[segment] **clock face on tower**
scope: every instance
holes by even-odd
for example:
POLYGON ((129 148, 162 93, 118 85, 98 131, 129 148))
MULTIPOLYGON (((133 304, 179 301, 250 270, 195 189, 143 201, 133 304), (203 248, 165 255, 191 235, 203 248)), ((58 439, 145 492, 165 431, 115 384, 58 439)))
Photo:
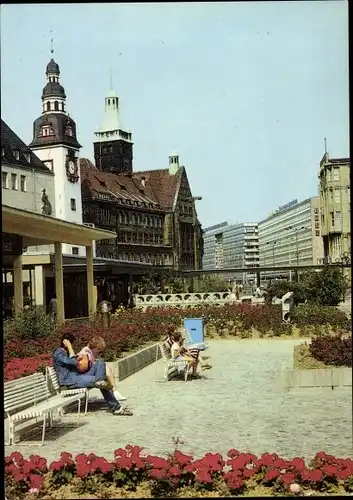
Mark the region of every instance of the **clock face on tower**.
POLYGON ((77 157, 75 157, 75 153, 74 150, 68 150, 67 156, 66 159, 66 171, 67 177, 69 181, 74 183, 78 182, 79 177, 78 174, 78 166, 77 157))

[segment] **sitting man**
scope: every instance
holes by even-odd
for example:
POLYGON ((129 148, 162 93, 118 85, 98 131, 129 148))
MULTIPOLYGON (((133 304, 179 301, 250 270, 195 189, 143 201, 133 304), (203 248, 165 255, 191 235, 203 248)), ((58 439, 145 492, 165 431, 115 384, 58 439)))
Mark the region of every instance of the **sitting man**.
POLYGON ((77 358, 72 345, 75 341, 75 336, 69 333, 62 336, 61 341, 61 347, 57 348, 53 355, 53 365, 59 380, 59 385, 68 387, 68 389, 83 388, 99 388, 112 414, 117 415, 126 415, 131 416, 132 412, 121 406, 113 391, 114 385, 114 381, 111 376, 107 377, 106 365, 103 360, 94 361, 86 373, 80 373, 77 369, 77 358))

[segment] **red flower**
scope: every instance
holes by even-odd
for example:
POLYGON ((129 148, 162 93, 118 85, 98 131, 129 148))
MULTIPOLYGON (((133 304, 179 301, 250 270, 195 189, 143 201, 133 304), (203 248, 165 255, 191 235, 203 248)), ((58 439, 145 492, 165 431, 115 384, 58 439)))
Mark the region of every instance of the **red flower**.
POLYGON ((230 475, 227 480, 227 484, 230 490, 239 490, 243 488, 244 484, 241 478, 236 475, 232 474, 234 475, 230 475))
POLYGON ((51 471, 57 471, 61 470, 64 466, 61 461, 54 461, 50 464, 49 469, 51 471))
POLYGON ((252 469, 245 469, 243 472, 243 478, 245 479, 249 479, 255 475, 255 471, 252 469))
POLYGON ((331 465, 324 465, 323 469, 322 467, 322 472, 328 477, 336 477, 337 475, 337 468, 331 465))
POLYGON ((207 471, 201 470, 197 472, 196 477, 197 480, 203 483, 208 483, 206 484, 212 483, 212 479, 210 474, 207 471))
POLYGON ((192 459, 192 456, 191 456, 184 454, 178 450, 176 450, 173 455, 178 464, 182 466, 186 465, 190 463, 192 459))
POLYGON ((234 449, 230 449, 227 453, 227 456, 230 458, 234 458, 238 456, 239 454, 240 456, 240 452, 237 450, 233 448, 234 449))
POLYGON ((105 474, 112 471, 114 469, 113 464, 105 460, 105 461, 99 464, 99 468, 102 473, 105 474))
POLYGON ((62 452, 60 456, 61 461, 66 465, 73 465, 74 461, 72 459, 72 454, 67 452, 62 452))
POLYGON ((296 476, 292 473, 286 473, 281 476, 281 480, 285 485, 289 485, 294 481, 295 477, 296 476))
POLYGON ((275 480, 280 476, 280 472, 276 469, 269 469, 266 473, 264 477, 264 481, 267 482, 271 482, 275 480))
POLYGON ((174 466, 170 468, 169 473, 173 476, 179 476, 181 475, 181 471, 178 466, 174 466))
POLYGON ((149 476, 155 479, 161 479, 165 477, 165 471, 161 469, 152 469, 150 472, 149 476))
POLYGON ((158 457, 149 455, 146 459, 152 466, 153 468, 158 469, 165 469, 169 468, 169 464, 167 460, 163 458, 158 457))
POLYGON ((311 474, 310 481, 317 482, 321 482, 323 479, 323 474, 321 470, 317 469, 316 469, 312 471, 311 470, 311 474))
POLYGON ((133 462, 131 458, 127 457, 120 457, 122 458, 117 458, 115 461, 115 465, 119 468, 127 470, 129 470, 132 468, 133 462))
POLYGON ((45 477, 37 474, 33 474, 29 476, 30 482, 31 489, 32 488, 40 490, 42 487, 44 483, 45 477))

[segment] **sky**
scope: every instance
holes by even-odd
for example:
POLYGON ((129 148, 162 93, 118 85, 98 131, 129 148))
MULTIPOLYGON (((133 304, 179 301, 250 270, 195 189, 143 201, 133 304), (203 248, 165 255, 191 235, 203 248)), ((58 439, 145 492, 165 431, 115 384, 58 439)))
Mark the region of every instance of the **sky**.
POLYGON ((326 137, 330 157, 349 157, 348 1, 334 1, 209 3, 55 4, 1 5, 1 94, 2 118, 27 144, 32 140, 33 122, 41 113, 41 93, 45 83, 45 68, 50 59, 50 37, 54 37, 54 58, 60 64, 61 80, 67 94, 67 111, 76 122, 82 157, 93 159, 93 136, 103 117, 105 95, 110 87, 110 67, 114 86, 120 100, 122 124, 133 133, 135 171, 168 167, 168 157, 174 149, 179 153, 181 164, 185 166, 194 196, 203 196, 196 204, 199 218, 204 228, 223 221, 238 222, 261 221, 279 206, 295 199, 302 200, 318 194, 318 171, 326 137))

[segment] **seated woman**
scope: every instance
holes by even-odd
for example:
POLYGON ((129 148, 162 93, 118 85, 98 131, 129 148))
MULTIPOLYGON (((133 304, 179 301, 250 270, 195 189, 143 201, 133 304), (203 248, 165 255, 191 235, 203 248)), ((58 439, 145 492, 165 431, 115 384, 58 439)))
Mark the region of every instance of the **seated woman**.
MULTIPOLYGON (((97 359, 105 348, 106 344, 102 337, 94 337, 89 341, 88 345, 83 348, 77 355, 77 359, 84 355, 86 355, 89 361, 89 369, 94 363, 99 362, 97 359)), ((115 396, 118 401, 126 400, 126 397, 122 396, 115 388, 115 380, 111 371, 107 375, 107 380, 111 385, 115 396)))
POLYGON ((173 334, 174 342, 171 348, 171 354, 173 359, 178 360, 178 359, 188 361, 189 367, 193 369, 193 373, 196 374, 198 364, 200 364, 202 370, 209 369, 213 367, 207 363, 197 354, 197 357, 195 357, 195 353, 183 346, 184 339, 180 333, 177 332, 173 334))
POLYGON ((60 386, 65 386, 72 389, 77 388, 99 388, 111 412, 115 415, 127 415, 132 416, 132 412, 121 406, 113 391, 114 385, 114 381, 110 374, 108 380, 105 362, 102 360, 98 360, 91 365, 87 372, 81 374, 77 369, 77 358, 72 345, 75 341, 75 336, 69 333, 62 336, 61 341, 61 346, 54 351, 53 358, 53 365, 58 377, 60 386))

